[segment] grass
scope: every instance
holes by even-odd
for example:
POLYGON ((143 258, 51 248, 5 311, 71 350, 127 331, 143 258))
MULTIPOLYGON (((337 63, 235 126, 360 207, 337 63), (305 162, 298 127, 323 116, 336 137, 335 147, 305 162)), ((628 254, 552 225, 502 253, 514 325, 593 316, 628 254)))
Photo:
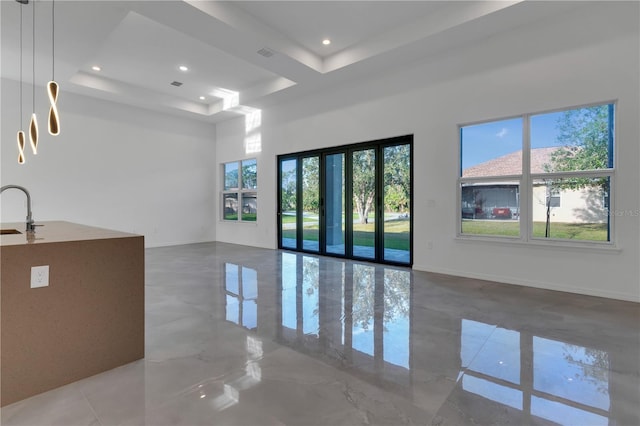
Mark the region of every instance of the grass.
MULTIPOLYGON (((296 223, 296 216, 292 214, 284 213, 282 215, 282 223, 296 223)), ((303 216, 303 222, 315 222, 319 220, 318 218, 315 218, 303 216)), ((385 213, 385 217, 394 217, 397 215, 394 213, 385 213)), ((368 217, 371 219, 375 219, 375 213, 371 212, 368 217)), ((356 218, 358 217, 356 213, 353 214, 356 218)), ((342 217, 344 218, 344 214, 342 217)))
MULTIPOLYGON (((282 217, 282 223, 296 223, 296 217, 295 215, 283 214, 282 217)), ((305 217, 303 215, 303 222, 317 222, 318 220, 317 218, 305 217)))
MULTIPOLYGON (((551 223, 550 228, 550 238, 557 239, 566 239, 586 241, 607 241, 607 223, 551 223)), ((520 225, 518 221, 490 221, 462 220, 462 230, 463 234, 500 236, 519 236, 519 229, 520 225)), ((544 238, 546 222, 534 222, 533 227, 533 237, 544 238)))
MULTIPOLYGON (((385 222, 384 247, 389 249, 410 250, 409 225, 409 221, 405 219, 403 220, 395 220, 385 222)), ((354 230, 353 234, 354 246, 372 247, 374 244, 374 223, 364 224, 356 224, 353 225, 354 230)), ((318 225, 304 226, 303 233, 303 239, 307 241, 318 241, 318 225)), ((295 229, 282 230, 282 237, 296 239, 296 233, 295 229)))
MULTIPOLYGON (((245 221, 251 221, 255 222, 257 219, 257 213, 243 213, 242 216, 242 220, 245 221)), ((238 215, 239 214, 236 213, 232 214, 226 214, 225 213, 224 220, 238 220, 238 215)))

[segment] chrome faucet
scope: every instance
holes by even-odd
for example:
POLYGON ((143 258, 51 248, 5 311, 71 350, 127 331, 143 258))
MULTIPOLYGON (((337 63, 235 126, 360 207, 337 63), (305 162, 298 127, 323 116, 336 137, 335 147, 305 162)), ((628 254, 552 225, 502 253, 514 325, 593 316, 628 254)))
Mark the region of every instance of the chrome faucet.
POLYGON ((35 223, 32 218, 31 203, 31 199, 30 194, 27 189, 21 186, 15 185, 7 185, 0 187, 0 194, 8 189, 16 189, 20 190, 24 192, 27 198, 27 207, 26 228, 26 232, 35 232, 35 223))

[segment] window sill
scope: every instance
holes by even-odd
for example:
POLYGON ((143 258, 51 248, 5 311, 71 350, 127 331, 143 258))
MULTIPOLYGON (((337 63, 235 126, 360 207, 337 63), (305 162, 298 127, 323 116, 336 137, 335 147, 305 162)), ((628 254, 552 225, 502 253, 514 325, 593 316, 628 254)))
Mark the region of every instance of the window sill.
POLYGON ((551 240, 547 241, 538 239, 533 239, 526 241, 518 238, 481 236, 476 236, 458 235, 455 239, 456 242, 475 244, 484 244, 501 245, 506 247, 535 248, 547 250, 549 249, 567 251, 567 250, 609 254, 618 254, 622 252, 622 249, 618 247, 613 243, 595 242, 574 242, 563 240, 551 240))
POLYGON ((239 224, 252 225, 257 226, 258 222, 256 221, 249 221, 229 220, 219 220, 218 223, 225 224, 239 224))

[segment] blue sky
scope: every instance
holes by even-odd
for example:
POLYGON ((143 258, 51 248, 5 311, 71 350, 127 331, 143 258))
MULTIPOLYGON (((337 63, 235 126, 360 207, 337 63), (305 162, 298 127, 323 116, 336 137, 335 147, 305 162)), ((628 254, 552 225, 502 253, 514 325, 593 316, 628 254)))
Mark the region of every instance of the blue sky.
MULTIPOLYGON (((464 169, 510 153, 520 151, 522 147, 522 134, 523 118, 517 118, 491 122, 462 127, 462 168, 464 169)), ((563 112, 557 112, 531 116, 531 148, 536 148, 552 146, 558 146, 556 141, 557 133, 556 123, 563 112)))

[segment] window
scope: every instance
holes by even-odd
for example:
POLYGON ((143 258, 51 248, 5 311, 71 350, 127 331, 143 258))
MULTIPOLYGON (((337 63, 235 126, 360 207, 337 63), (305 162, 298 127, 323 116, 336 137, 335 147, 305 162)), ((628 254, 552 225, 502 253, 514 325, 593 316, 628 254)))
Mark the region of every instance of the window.
POLYGON ((522 176, 522 152, 523 142, 522 138, 523 118, 510 119, 461 127, 460 131, 461 143, 461 232, 464 234, 520 237, 520 192, 522 176))
POLYGON ((222 204, 223 208, 222 215, 223 220, 230 221, 236 221, 257 222, 257 159, 246 160, 231 162, 223 164, 223 178, 224 186, 222 194, 222 204))
POLYGON ((547 204, 550 208, 559 207, 560 207, 560 189, 556 188, 549 187, 549 190, 546 197, 546 206, 547 204))
POLYGON ((524 240, 554 239, 558 240, 611 242, 611 227, 610 205, 614 173, 614 103, 608 103, 539 114, 526 114, 520 117, 464 126, 460 127, 461 168, 459 181, 460 217, 459 234, 464 235, 498 236, 524 240))

